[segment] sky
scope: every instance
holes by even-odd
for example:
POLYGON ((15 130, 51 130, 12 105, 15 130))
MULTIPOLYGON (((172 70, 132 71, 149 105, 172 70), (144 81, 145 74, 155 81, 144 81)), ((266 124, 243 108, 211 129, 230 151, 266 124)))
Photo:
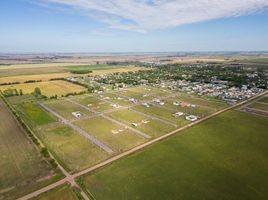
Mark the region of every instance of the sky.
POLYGON ((0 0, 0 53, 23 53, 86 52, 176 52, 199 51, 268 51, 268 0, 0 0))

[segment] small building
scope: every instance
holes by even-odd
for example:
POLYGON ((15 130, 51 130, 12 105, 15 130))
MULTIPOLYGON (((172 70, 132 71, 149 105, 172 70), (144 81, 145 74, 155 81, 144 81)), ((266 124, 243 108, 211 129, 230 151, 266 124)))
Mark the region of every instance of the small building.
POLYGON ((83 115, 79 112, 81 111, 75 111, 77 112, 72 112, 72 115, 76 117, 77 118, 79 118, 83 115))
POLYGON ((151 106, 147 103, 142 103, 143 106, 149 108, 151 106))
POLYGON ((132 123, 132 126, 137 127, 139 125, 136 123, 132 123))
POLYGON ((165 104, 165 102, 159 102, 159 106, 160 104, 161 106, 165 104))
POLYGON ((199 118, 197 116, 193 115, 188 115, 190 116, 186 116, 186 120, 192 121, 192 122, 197 120, 199 118))
POLYGON ((133 98, 130 98, 129 101, 133 103, 137 103, 139 101, 133 98))
POLYGON ((120 106, 117 104, 114 103, 110 105, 115 108, 119 108, 120 106))
POLYGON ((175 117, 179 117, 183 115, 185 113, 181 112, 176 112, 176 113, 172 115, 175 117))
POLYGON ((178 106, 180 105, 180 102, 176 101, 177 102, 173 102, 173 105, 178 106))

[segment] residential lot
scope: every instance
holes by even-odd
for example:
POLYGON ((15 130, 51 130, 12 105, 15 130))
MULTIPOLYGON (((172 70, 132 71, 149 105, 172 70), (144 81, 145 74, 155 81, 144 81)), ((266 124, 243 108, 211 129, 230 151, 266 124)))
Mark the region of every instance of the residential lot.
POLYGON ((77 92, 77 93, 87 90, 84 87, 77 85, 64 81, 59 80, 57 81, 51 81, 41 82, 18 84, 12 85, 8 85, 0 86, 0 90, 5 91, 3 90, 12 89, 22 90, 23 94, 29 94, 34 92, 35 88, 40 88, 43 95, 50 97, 50 96, 59 95, 57 96, 65 95, 69 93, 77 92))
POLYGON ((26 193, 37 189, 49 183, 54 181, 60 177, 41 156, 36 147, 31 142, 27 137, 25 132, 14 118, 12 114, 9 110, 4 104, 0 98, 0 127, 1 125, 0 134, 0 150, 1 154, 0 165, 0 199, 2 200, 13 199, 26 193))
POLYGON ((93 135, 98 139, 102 141, 110 147, 116 152, 121 152, 123 151, 131 148, 146 141, 146 139, 141 136, 136 134, 130 130, 129 130, 127 126, 121 126, 109 120, 102 117, 95 117, 95 118, 76 121, 75 124, 89 133, 93 135))
POLYGON ((96 199, 170 199, 198 199, 201 197, 205 199, 268 199, 268 194, 267 189, 268 185, 267 176, 268 159, 267 140, 268 118, 238 111, 229 111, 196 126, 185 130, 179 134, 159 143, 153 145, 126 158, 91 173, 79 179, 80 184, 96 199))
POLYGON ((37 132, 37 134, 44 143, 57 159, 60 163, 67 170, 71 172, 76 172, 97 163, 102 160, 108 157, 107 153, 95 145, 89 140, 85 138, 79 134, 71 128, 66 125, 58 124, 52 124, 46 127, 41 127, 37 132))
POLYGON ((129 109, 122 109, 124 110, 120 110, 110 113, 109 115, 114 118, 125 123, 130 126, 132 126, 137 129, 153 137, 161 136, 162 135, 171 131, 175 129, 176 127, 166 123, 160 121, 156 119, 153 119, 153 117, 149 117, 141 114, 129 109))

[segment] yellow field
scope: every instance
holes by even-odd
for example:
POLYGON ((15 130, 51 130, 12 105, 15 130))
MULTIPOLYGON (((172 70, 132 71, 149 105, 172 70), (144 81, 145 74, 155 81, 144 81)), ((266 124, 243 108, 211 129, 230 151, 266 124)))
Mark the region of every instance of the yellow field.
POLYGON ((223 58, 181 58, 183 59, 179 59, 172 61, 175 63, 189 63, 204 62, 224 62, 229 61, 231 60, 227 60, 223 58))
POLYGON ((31 80, 43 80, 41 81, 49 80, 53 78, 64 78, 72 76, 74 76, 74 74, 68 73, 50 73, 52 74, 47 74, 29 75, 24 75, 18 76, 4 77, 0 78, 0 83, 4 83, 19 82, 23 82, 31 80))
MULTIPOLYGON (((22 64, 6 65, 0 66, 0 69, 14 69, 31 68, 40 68, 45 67, 43 68, 48 67, 59 67, 70 66, 77 65, 77 63, 43 63, 41 64, 22 64)), ((81 65, 89 65, 87 64, 78 64, 81 65)))
POLYGON ((10 85, 4 86, 0 86, 0 90, 13 89, 22 90, 24 94, 29 94, 33 92, 36 87, 39 87, 41 90, 42 94, 49 97, 49 96, 58 95, 58 96, 67 94, 68 93, 85 91, 87 89, 83 87, 78 85, 77 85, 64 81, 59 80, 57 81, 52 81, 42 82, 23 84, 10 85))
POLYGON ((53 78, 64 78, 72 76, 79 76, 92 75, 92 76, 96 75, 113 73, 118 72, 124 72, 133 71, 144 70, 147 68, 137 67, 121 67, 119 68, 103 69, 97 70, 93 70, 93 73, 87 74, 73 74, 68 72, 62 73, 54 73, 46 74, 30 75, 26 75, 14 76, 4 77, 0 78, 0 83, 5 83, 18 82, 22 83, 26 81, 33 80, 40 80, 45 81, 49 80, 53 78))
POLYGON ((145 70, 148 68, 138 67, 123 67, 119 68, 109 69, 97 70, 93 70, 93 72, 88 75, 94 76, 96 75, 107 74, 119 72, 125 72, 134 71, 145 70))

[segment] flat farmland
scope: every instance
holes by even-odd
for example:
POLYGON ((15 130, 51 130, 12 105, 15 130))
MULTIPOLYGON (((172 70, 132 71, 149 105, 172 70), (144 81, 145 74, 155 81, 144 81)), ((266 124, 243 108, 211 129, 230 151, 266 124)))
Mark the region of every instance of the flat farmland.
POLYGON ((59 80, 57 81, 52 81, 42 82, 18 84, 12 85, 8 85, 0 86, 0 90, 5 91, 3 90, 9 89, 13 89, 22 90, 24 94, 28 94, 33 93, 35 88, 39 87, 41 90, 42 94, 47 96, 49 97, 54 95, 58 95, 59 96, 64 95, 68 93, 79 92, 85 91, 87 89, 83 87, 78 85, 77 85, 64 81, 59 80))
MULTIPOLYGON (((18 82, 22 83, 23 82, 33 80, 38 80, 47 81, 51 79, 60 78, 64 78, 72 76, 73 76, 75 75, 67 72, 65 73, 54 73, 44 74, 26 75, 14 76, 4 77, 0 78, 0 83, 5 83, 18 82)), ((80 75, 76 75, 74 76, 79 76, 80 75)))
POLYGON ((153 119, 147 116, 145 116, 134 111, 127 109, 122 109, 124 110, 119 110, 108 114, 110 116, 130 126, 133 126, 132 123, 136 123, 137 125, 136 129, 141 131, 153 137, 158 137, 171 131, 175 129, 175 127, 169 124, 164 123, 155 119, 153 119))
POLYGON ((71 113, 74 112, 80 112, 81 114, 81 118, 86 117, 93 115, 93 113, 81 107, 80 106, 68 101, 64 100, 54 100, 46 103, 51 109, 63 117, 69 120, 76 119, 76 117, 71 113))
POLYGON ((1 125, 0 134, 0 150, 1 154, 0 165, 0 200, 14 199, 19 196, 31 191, 35 190, 45 185, 50 183, 55 180, 59 177, 57 174, 43 158, 36 148, 26 136, 26 134, 23 129, 19 126, 17 121, 14 118, 12 114, 0 99, 0 127, 1 125))
POLYGON ((104 111, 109 110, 113 108, 110 103, 108 103, 104 101, 100 100, 97 98, 93 96, 83 96, 81 97, 77 97, 73 98, 73 100, 85 106, 87 106, 87 107, 96 111, 104 111))
POLYGON ((151 116, 156 117, 178 125, 181 126, 187 125, 188 121, 186 121, 184 116, 177 117, 177 118, 172 115, 176 112, 171 110, 170 110, 153 105, 148 108, 140 105, 133 107, 133 109, 151 116))
POLYGON ((74 124, 85 130, 87 132, 106 144, 107 145, 115 151, 117 152, 121 152, 125 150, 129 149, 142 143, 146 141, 146 139, 129 130, 126 126, 122 126, 102 117, 94 117, 96 118, 78 120, 74 124))
POLYGON ((91 141, 77 133, 71 128, 65 125, 61 124, 50 124, 49 126, 45 126, 38 129, 37 134, 44 143, 53 154, 63 167, 69 171, 74 172, 84 169, 95 164, 108 157, 108 154, 97 146, 92 143, 91 141))
POLYGON ((143 200, 172 199, 181 199, 185 200, 200 199, 216 199, 220 200, 239 199, 268 199, 268 188, 267 172, 268 164, 268 136, 267 132, 268 126, 268 118, 237 111, 230 111, 210 119, 156 144, 150 146, 145 149, 97 170, 79 179, 80 184, 91 193, 95 199, 115 199, 120 200, 126 199, 130 200, 139 199, 143 200))
POLYGON ((63 185, 56 188, 37 197, 32 200, 79 200, 79 199, 76 195, 73 188, 70 186, 66 184, 67 185, 63 185))

